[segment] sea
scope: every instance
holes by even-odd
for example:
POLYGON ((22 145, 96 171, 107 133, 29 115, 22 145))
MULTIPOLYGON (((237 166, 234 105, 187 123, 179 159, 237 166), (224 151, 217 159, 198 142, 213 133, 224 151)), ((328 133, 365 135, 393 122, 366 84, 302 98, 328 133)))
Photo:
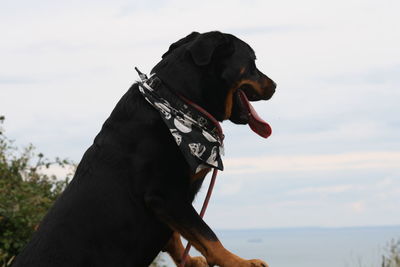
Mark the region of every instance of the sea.
MULTIPOLYGON (((247 259, 258 258, 265 260, 272 267, 382 267, 382 255, 388 254, 389 244, 392 241, 396 241, 400 240, 400 226, 386 226, 384 227, 362 227, 328 228, 315 227, 299 228, 267 229, 237 230, 220 230, 216 232, 220 240, 227 249, 240 256, 247 259)), ((162 265, 170 267, 175 266, 167 254, 160 254, 162 265)), ((190 255, 199 255, 199 253, 192 248, 190 255)))

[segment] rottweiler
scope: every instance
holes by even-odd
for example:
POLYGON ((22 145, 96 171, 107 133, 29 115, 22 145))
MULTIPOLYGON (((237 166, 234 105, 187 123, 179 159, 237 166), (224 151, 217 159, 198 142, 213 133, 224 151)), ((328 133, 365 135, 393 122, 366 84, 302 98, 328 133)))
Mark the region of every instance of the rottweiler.
MULTIPOLYGON (((244 260, 225 249, 214 233, 193 208, 192 202, 206 175, 214 166, 205 162, 200 170, 193 171, 164 120, 163 114, 152 105, 141 91, 143 83, 135 82, 119 101, 79 163, 74 178, 46 215, 30 241, 16 259, 13 266, 42 267, 108 266, 117 267, 128 266, 132 267, 148 266, 160 251, 167 251, 178 265, 181 261, 183 250, 180 235, 189 241, 204 257, 188 257, 185 266, 268 266, 262 260, 244 260)), ((271 134, 267 124, 258 116, 248 101, 269 100, 275 92, 276 84, 255 67, 255 52, 250 46, 233 35, 215 31, 204 33, 194 32, 171 45, 160 61, 151 71, 152 87, 179 99, 185 99, 205 110, 216 121, 229 120, 236 124, 248 124, 257 133, 265 137, 271 134)), ((191 105, 185 102, 184 107, 191 105)))

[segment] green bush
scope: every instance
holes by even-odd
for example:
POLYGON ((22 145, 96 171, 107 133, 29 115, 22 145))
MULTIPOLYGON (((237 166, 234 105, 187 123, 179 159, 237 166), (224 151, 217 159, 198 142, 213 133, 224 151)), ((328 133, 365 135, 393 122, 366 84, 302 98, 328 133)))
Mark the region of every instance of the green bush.
POLYGON ((400 267, 400 239, 396 240, 392 239, 387 248, 387 252, 386 253, 383 257, 382 263, 382 267, 400 267))
POLYGON ((40 153, 36 153, 34 147, 30 145, 20 150, 14 146, 13 141, 9 139, 5 136, 3 127, 4 117, 0 115, 0 266, 9 266, 13 258, 17 255, 27 242, 42 218, 54 201, 63 190, 67 184, 72 172, 68 173, 68 169, 73 165, 67 160, 62 160, 58 158, 52 161, 46 158, 40 153), (58 177, 53 174, 45 174, 54 166, 58 166, 65 170, 65 177, 58 177))

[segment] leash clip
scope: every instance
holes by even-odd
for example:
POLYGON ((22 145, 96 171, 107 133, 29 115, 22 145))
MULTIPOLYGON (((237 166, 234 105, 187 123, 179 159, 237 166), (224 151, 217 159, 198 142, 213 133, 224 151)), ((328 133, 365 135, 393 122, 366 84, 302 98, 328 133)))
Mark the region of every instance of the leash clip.
POLYGON ((148 79, 147 75, 143 73, 136 67, 134 67, 139 76, 142 81, 143 82, 147 80, 148 79))

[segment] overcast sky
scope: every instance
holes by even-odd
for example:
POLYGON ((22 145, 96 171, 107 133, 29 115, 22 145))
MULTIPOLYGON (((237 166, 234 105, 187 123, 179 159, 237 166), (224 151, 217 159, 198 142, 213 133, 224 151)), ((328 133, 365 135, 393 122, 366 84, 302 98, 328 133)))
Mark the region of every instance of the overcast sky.
MULTIPOLYGON (((236 0, 222 1, 161 1, 93 1, 15 1, 3 0, 0 4, 0 114, 6 115, 6 134, 20 145, 32 143, 49 157, 55 156, 66 157, 78 162, 118 100, 137 78, 133 68, 137 66, 147 73, 160 59, 171 43, 194 31, 218 30, 234 34, 250 44, 257 53, 257 67, 278 83, 277 92, 270 101, 255 104, 257 111, 273 127, 273 135, 265 140, 256 135, 247 127, 226 122, 222 124, 226 137, 225 171, 219 175, 215 191, 205 219, 212 227, 220 229, 313 226, 400 225, 400 49, 399 0, 348 0, 326 1, 317 0, 243 1, 236 0)), ((199 194, 198 206, 204 196, 199 194)))

